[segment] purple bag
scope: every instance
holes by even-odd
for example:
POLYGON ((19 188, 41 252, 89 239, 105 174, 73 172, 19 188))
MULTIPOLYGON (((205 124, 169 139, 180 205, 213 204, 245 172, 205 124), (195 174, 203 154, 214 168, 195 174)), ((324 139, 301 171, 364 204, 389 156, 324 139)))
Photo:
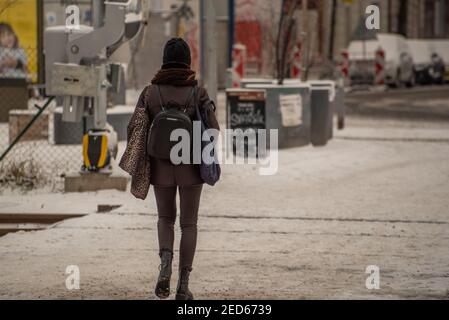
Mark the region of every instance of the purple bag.
MULTIPOLYGON (((214 149, 210 155, 216 160, 212 164, 208 164, 204 163, 202 155, 201 158, 201 164, 199 165, 200 169, 200 175, 203 181, 208 185, 213 186, 219 181, 221 174, 221 168, 218 162, 217 156, 214 149)), ((204 132, 210 128, 210 126, 207 122, 207 117, 205 113, 202 114, 199 109, 198 88, 195 88, 195 96, 196 94, 195 104, 196 114, 197 120, 201 122, 201 136, 202 138, 204 132)), ((207 145, 212 142, 204 141, 201 140, 201 153, 207 145)))

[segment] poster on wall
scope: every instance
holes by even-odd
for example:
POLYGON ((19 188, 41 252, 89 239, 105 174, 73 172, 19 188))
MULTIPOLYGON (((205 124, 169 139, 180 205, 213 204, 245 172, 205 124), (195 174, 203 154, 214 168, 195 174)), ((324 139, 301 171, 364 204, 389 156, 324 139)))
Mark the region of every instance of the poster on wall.
POLYGON ((279 102, 282 120, 283 127, 291 127, 300 126, 302 123, 302 112, 303 107, 302 98, 300 94, 280 94, 279 98, 279 102))
POLYGON ((0 0, 0 79, 23 79, 35 83, 38 79, 38 64, 39 60, 38 41, 38 0, 0 0))

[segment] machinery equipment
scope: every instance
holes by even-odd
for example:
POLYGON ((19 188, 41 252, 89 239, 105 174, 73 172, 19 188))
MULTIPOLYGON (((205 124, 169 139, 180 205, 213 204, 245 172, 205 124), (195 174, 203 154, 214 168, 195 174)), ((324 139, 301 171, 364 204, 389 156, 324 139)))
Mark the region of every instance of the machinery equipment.
POLYGON ((84 117, 93 116, 93 128, 84 134, 83 145, 84 171, 107 171, 111 169, 111 159, 115 158, 117 153, 117 135, 113 128, 107 124, 108 92, 116 93, 123 92, 125 86, 123 66, 119 64, 114 64, 107 61, 111 56, 121 45, 135 37, 142 29, 144 25, 140 0, 124 0, 120 1, 104 1, 104 10, 100 15, 101 22, 98 27, 80 26, 76 28, 65 26, 59 26, 46 29, 44 40, 46 71, 46 95, 55 96, 62 100, 63 110, 62 120, 68 122, 81 122, 84 117))

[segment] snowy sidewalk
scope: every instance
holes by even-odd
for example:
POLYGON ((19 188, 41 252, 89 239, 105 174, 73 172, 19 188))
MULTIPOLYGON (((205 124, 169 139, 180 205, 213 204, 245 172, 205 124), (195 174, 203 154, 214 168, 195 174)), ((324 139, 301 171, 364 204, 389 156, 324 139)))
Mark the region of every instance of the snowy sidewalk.
MULTIPOLYGON (((391 139, 370 140, 368 134, 363 137, 363 123, 351 123, 350 127, 324 148, 307 148, 280 150, 278 175, 268 177, 259 176, 256 166, 223 166, 223 181, 215 188, 206 188, 203 196, 199 226, 199 240, 191 279, 193 292, 198 299, 271 298, 280 299, 325 298, 448 298, 449 280, 449 218, 448 214, 449 200, 449 143, 414 140, 421 137, 445 137, 445 127, 431 128, 421 135, 408 125, 399 132, 384 126, 377 129, 391 139), (367 265, 380 266, 381 290, 369 291, 365 287, 367 265), (404 141, 404 136, 415 138, 404 141), (354 136, 361 139, 345 139, 354 136)), ((1 212, 13 211, 72 212, 76 209, 88 216, 58 223, 50 229, 35 232, 8 234, 0 239, 0 298, 60 298, 155 299, 153 292, 159 262, 157 254, 156 211, 152 191, 146 201, 137 200, 127 193, 112 191, 84 194, 48 194, 40 191, 24 196, 6 190, 0 198, 1 212), (81 275, 81 290, 67 291, 65 270, 68 265, 78 265, 81 275), (100 204, 122 205, 110 213, 95 213, 100 204)))

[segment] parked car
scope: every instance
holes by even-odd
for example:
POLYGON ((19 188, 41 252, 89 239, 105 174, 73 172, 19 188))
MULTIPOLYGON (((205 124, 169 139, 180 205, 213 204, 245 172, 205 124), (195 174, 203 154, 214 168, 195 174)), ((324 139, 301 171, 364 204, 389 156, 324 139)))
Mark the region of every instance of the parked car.
POLYGON ((432 82, 435 84, 443 84, 445 81, 445 68, 446 70, 445 64, 443 60, 439 54, 434 52, 433 54, 432 52, 431 59, 432 63, 430 69, 430 74, 432 78, 432 82))
POLYGON ((386 34, 378 33, 377 39, 367 40, 357 40, 351 42, 348 49, 350 66, 349 71, 350 79, 353 84, 375 84, 376 75, 375 66, 376 53, 379 48, 383 49, 385 53, 385 61, 384 80, 387 85, 391 87, 398 87, 405 85, 409 87, 414 86, 415 82, 415 76, 413 62, 413 58, 406 40, 403 36, 395 34, 386 34))
POLYGON ((411 39, 407 41, 413 58, 414 64, 414 68, 416 83, 423 85, 432 84, 433 80, 431 75, 432 63, 432 53, 430 49, 429 41, 425 40, 417 39, 411 39))
POLYGON ((429 40, 430 46, 430 50, 438 56, 441 60, 437 60, 439 64, 444 64, 445 68, 443 72, 442 68, 436 71, 436 73, 441 72, 443 73, 443 81, 445 82, 449 82, 449 40, 429 40))
POLYGON ((437 49, 440 46, 435 45, 434 41, 430 40, 413 39, 407 41, 413 57, 416 82, 420 84, 440 84, 444 83, 446 68, 445 63, 438 51, 442 51, 437 49))

